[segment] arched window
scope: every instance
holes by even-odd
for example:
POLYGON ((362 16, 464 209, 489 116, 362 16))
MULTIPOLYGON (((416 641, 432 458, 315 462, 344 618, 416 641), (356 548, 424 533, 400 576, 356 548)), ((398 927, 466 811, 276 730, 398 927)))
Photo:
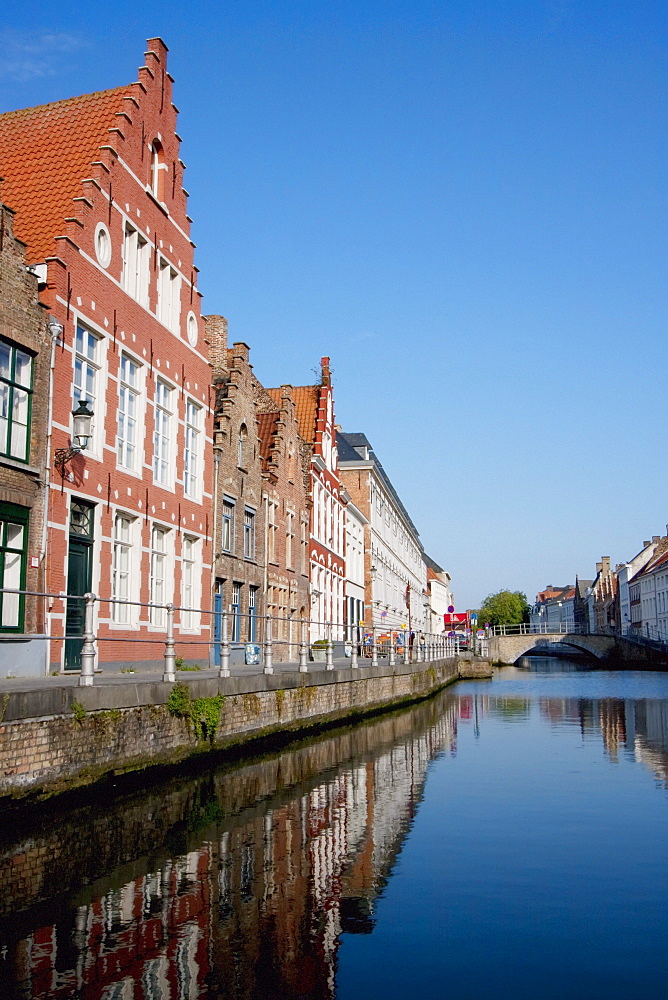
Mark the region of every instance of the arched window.
POLYGON ((239 429, 238 444, 238 465, 241 469, 245 467, 244 462, 246 442, 247 442, 247 429, 245 424, 242 424, 239 429))
POLYGON ((164 201, 164 184, 167 168, 164 158, 164 152, 161 143, 157 139, 152 142, 150 149, 151 150, 150 167, 150 183, 151 191, 155 198, 162 202, 164 201))

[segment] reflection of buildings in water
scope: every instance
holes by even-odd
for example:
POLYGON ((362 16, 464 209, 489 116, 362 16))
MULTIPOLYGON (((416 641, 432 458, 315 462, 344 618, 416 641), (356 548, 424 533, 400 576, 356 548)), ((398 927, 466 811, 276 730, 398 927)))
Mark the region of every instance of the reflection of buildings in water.
POLYGON ((599 702, 599 722, 604 746, 612 762, 617 762, 619 750, 626 742, 626 731, 625 704, 622 700, 610 699, 604 699, 599 702))
POLYGON ((163 869, 109 890, 88 904, 69 911, 55 925, 42 927, 22 941, 15 954, 15 977, 24 989, 24 996, 52 1000, 68 997, 103 998, 107 1000, 132 1000, 136 998, 188 998, 199 995, 193 988, 208 972, 207 938, 209 888, 206 876, 209 866, 208 851, 203 848, 165 865, 163 869))
POLYGON ((578 724, 583 736, 600 732, 605 750, 611 761, 616 762, 623 748, 634 759, 642 763, 655 773, 657 778, 668 785, 668 701, 659 699, 628 700, 614 699, 560 699, 547 697, 539 699, 540 715, 554 724, 567 723, 578 724))
POLYGON ((196 841, 187 852, 148 866, 152 869, 129 879, 121 869, 100 893, 7 946, 3 983, 22 983, 26 999, 55 1000, 76 995, 83 1000, 184 1000, 220 991, 233 998, 333 998, 335 989, 336 954, 341 931, 368 932, 372 927, 375 900, 385 884, 421 798, 429 762, 438 753, 453 746, 457 700, 449 698, 439 715, 425 715, 430 724, 383 745, 385 734, 395 734, 397 722, 380 722, 360 730, 368 751, 286 792, 258 801, 207 832, 209 839, 196 841))
POLYGON ((629 734, 633 741, 632 745, 635 758, 651 769, 659 780, 668 786, 668 700, 652 700, 626 702, 629 734))

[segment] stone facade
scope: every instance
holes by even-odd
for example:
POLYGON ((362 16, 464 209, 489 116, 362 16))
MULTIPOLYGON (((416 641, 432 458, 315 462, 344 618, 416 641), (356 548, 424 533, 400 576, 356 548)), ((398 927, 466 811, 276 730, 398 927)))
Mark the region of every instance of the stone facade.
MULTIPOLYGON (((46 551, 45 527, 48 484, 47 456, 52 338, 48 328, 46 307, 40 302, 37 276, 26 268, 25 247, 14 235, 14 214, 8 207, 0 205, 0 407, 0 586, 44 592, 46 551)), ((44 634, 46 610, 44 599, 6 595, 0 598, 0 678, 21 673, 21 663, 26 657, 39 663, 41 674, 46 670, 46 643, 44 639, 26 640, 26 636, 44 634)))

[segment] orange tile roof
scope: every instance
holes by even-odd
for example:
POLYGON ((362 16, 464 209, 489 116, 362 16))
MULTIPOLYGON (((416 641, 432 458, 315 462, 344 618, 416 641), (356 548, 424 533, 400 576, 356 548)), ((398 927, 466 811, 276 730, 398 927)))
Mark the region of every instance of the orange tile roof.
MULTIPOLYGON (((315 439, 317 408, 318 408, 319 385, 290 387, 290 393, 295 406, 295 412, 300 435, 305 442, 314 443, 315 439)), ((280 404, 282 399, 282 391, 279 387, 266 390, 276 402, 280 404)))
POLYGON ((29 263, 39 262, 56 252, 55 237, 64 235, 66 218, 76 214, 72 199, 82 194, 81 181, 91 176, 91 164, 100 158, 99 147, 110 142, 108 130, 117 124, 116 113, 123 110, 123 97, 133 93, 132 85, 72 98, 40 106, 14 111, 0 115, 0 198, 15 211, 15 235, 28 245, 27 258, 29 263))
POLYGON ((279 416, 279 412, 271 412, 257 414, 258 430, 258 436, 260 440, 260 452, 263 466, 266 466, 270 456, 279 416))

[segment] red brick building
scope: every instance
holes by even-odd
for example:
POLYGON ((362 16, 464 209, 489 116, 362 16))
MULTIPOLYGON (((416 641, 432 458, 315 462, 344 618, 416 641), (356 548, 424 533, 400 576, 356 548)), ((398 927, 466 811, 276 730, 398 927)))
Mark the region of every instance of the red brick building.
MULTIPOLYGON (((309 471, 311 498, 309 550, 310 601, 311 641, 326 638, 326 623, 336 623, 332 635, 334 640, 342 640, 344 636, 345 606, 345 502, 338 467, 332 385, 329 358, 321 358, 321 382, 317 385, 294 387, 290 391, 294 401, 300 436, 305 444, 309 471)), ((269 393, 277 403, 282 399, 282 389, 269 389, 269 393)))
MULTIPOLYGON (((209 513, 212 493, 210 379, 183 178, 166 45, 151 38, 136 82, 114 89, 0 115, 0 196, 16 213, 16 235, 25 242, 27 259, 40 273, 42 298, 64 329, 55 353, 46 589, 76 595, 93 590, 101 599, 96 606, 100 665, 161 660, 166 615, 163 608, 137 605, 175 603, 177 651, 191 660, 209 660, 210 618, 188 609, 211 606, 211 529, 209 513), (72 411, 82 399, 93 412, 91 436, 84 451, 72 455, 72 411)), ((50 658, 53 669, 78 669, 80 658, 83 601, 52 599, 47 626, 53 635, 71 637, 52 641, 50 658)))
POLYGON ((272 633, 275 639, 274 656, 277 660, 296 659, 301 633, 300 619, 309 617, 309 588, 310 450, 300 437, 292 386, 285 385, 269 393, 258 386, 258 423, 263 474, 265 481, 267 549, 267 612, 277 619, 272 633))

